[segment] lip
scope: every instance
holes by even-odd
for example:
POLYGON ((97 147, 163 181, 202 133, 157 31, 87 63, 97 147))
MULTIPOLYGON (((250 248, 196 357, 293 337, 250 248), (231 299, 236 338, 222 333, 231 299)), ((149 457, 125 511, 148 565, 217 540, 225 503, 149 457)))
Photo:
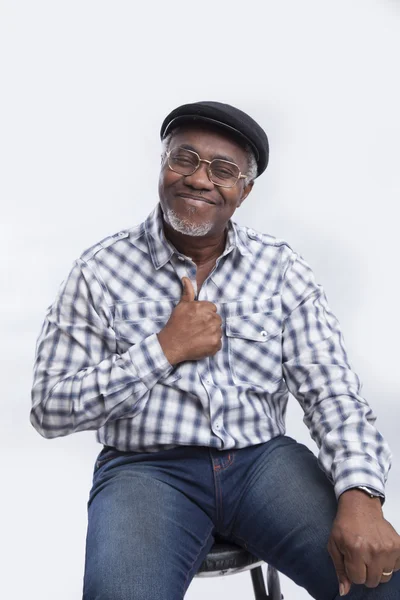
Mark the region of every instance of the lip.
POLYGON ((212 205, 215 205, 216 203, 206 198, 189 194, 185 193, 181 193, 177 194, 179 197, 197 201, 212 205))

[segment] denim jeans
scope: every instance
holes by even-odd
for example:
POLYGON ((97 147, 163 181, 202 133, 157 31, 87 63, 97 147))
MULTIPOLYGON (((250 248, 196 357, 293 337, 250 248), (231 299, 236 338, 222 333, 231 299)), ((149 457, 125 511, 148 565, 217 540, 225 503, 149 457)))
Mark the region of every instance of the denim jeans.
MULTIPOLYGON (((154 453, 122 452, 104 446, 95 464, 92 487, 89 498, 83 600, 182 600, 190 583, 213 544, 215 535, 232 540, 275 567, 309 592, 312 597, 321 600, 339 600, 338 582, 332 561, 326 548, 337 506, 332 485, 319 467, 315 456, 307 447, 286 436, 279 436, 267 442, 241 449, 221 451, 205 447, 182 446, 154 453)), ((347 600, 400 600, 400 572, 396 572, 389 583, 384 583, 373 589, 353 584, 347 600)))

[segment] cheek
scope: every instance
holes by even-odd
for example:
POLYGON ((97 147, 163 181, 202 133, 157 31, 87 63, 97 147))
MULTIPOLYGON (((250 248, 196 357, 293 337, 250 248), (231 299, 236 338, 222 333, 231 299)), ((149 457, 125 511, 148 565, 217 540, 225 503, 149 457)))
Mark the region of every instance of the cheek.
POLYGON ((159 180, 159 190, 166 190, 173 185, 183 177, 178 174, 174 173, 174 172, 167 168, 163 168, 160 173, 159 180))
POLYGON ((165 194, 168 187, 168 173, 166 173, 165 169, 162 169, 159 176, 158 187, 159 192, 159 196, 162 198, 165 194))
POLYGON ((237 194, 227 194, 226 197, 226 204, 232 212, 240 205, 241 196, 236 193, 237 194))

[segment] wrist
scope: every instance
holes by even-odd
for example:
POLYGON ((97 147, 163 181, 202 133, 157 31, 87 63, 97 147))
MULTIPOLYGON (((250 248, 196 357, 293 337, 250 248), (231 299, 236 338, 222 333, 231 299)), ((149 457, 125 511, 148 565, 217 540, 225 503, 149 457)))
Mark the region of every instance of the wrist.
POLYGON ((162 350, 166 358, 171 365, 174 366, 182 361, 177 352, 171 347, 169 343, 170 341, 168 333, 163 330, 161 330, 157 335, 158 340, 162 350))
POLYGON ((338 502, 338 507, 360 506, 364 506, 377 509, 381 512, 382 504, 382 498, 379 496, 370 494, 362 488, 354 487, 356 488, 351 488, 343 492, 340 496, 338 502))

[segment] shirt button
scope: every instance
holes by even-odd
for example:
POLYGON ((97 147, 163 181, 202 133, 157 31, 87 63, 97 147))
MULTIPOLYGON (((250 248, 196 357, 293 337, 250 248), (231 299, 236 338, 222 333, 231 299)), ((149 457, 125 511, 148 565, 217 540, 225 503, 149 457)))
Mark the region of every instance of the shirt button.
POLYGON ((261 330, 261 334, 264 338, 265 337, 268 335, 266 331, 264 329, 262 332, 261 330))
POLYGON ((125 236, 125 232, 119 232, 118 235, 118 237, 124 237, 125 236))
POLYGON ((180 261, 184 261, 185 260, 184 257, 180 256, 178 256, 178 258, 180 261))

